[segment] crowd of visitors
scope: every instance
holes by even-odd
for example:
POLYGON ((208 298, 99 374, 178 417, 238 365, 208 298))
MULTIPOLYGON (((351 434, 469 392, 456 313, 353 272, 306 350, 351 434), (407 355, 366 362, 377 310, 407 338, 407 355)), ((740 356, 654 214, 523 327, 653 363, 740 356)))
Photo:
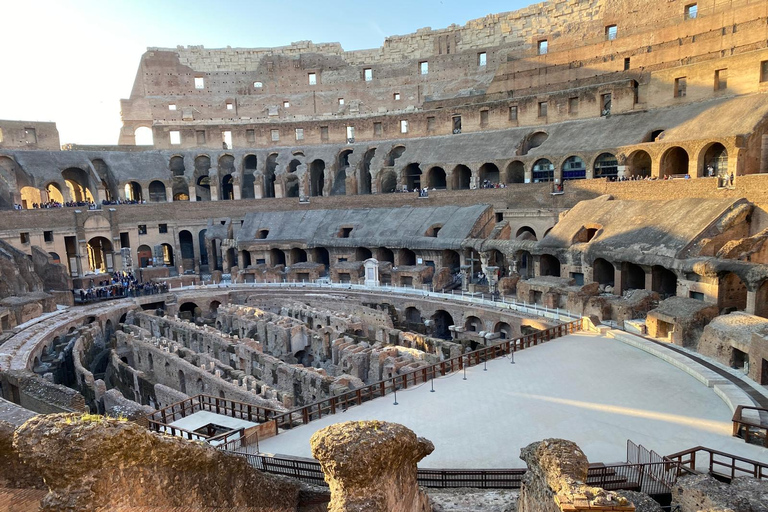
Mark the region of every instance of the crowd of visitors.
MULTIPOLYGON (((90 210, 97 210, 101 206, 93 201, 73 201, 61 202, 53 200, 48 201, 43 203, 33 203, 30 209, 50 209, 68 207, 76 207, 87 208, 90 210)), ((120 205, 125 204, 129 205, 140 204, 146 204, 146 201, 140 200, 119 199, 115 200, 102 200, 101 205, 120 205)), ((25 208, 20 204, 14 204, 14 210, 22 210, 25 208)))
POLYGON ((167 283, 160 283, 150 282, 141 284, 131 272, 117 271, 112 273, 111 279, 103 279, 97 282, 91 281, 88 288, 82 288, 78 290, 73 290, 75 301, 82 303, 99 300, 127 297, 136 297, 160 293, 164 293, 168 291, 168 287, 167 283))

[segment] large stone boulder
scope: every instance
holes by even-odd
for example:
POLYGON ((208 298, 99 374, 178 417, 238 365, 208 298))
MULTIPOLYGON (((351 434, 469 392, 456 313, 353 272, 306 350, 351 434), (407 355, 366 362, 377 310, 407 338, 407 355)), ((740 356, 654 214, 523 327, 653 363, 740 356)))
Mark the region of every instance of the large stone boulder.
POLYGON ((376 421, 354 421, 331 425, 315 433, 310 440, 313 456, 319 460, 331 491, 331 499, 328 512, 431 512, 428 496, 419 489, 417 481, 417 462, 434 451, 433 443, 423 438, 419 438, 409 429, 399 424, 376 421))
POLYGON ((204 508, 235 508, 239 510, 279 512, 296 511, 298 501, 299 485, 260 472, 249 466, 245 459, 228 455, 206 444, 187 441, 181 438, 155 434, 133 423, 94 415, 56 414, 32 418, 16 431, 14 445, 23 461, 44 478, 50 490, 42 503, 42 511, 116 510, 121 507, 204 508))
POLYGON ((546 439, 529 445, 521 450, 521 458, 528 464, 528 470, 522 480, 518 512, 561 512, 565 510, 615 510, 634 511, 634 506, 625 498, 615 493, 586 485, 589 463, 581 449, 571 441, 560 439, 546 439))

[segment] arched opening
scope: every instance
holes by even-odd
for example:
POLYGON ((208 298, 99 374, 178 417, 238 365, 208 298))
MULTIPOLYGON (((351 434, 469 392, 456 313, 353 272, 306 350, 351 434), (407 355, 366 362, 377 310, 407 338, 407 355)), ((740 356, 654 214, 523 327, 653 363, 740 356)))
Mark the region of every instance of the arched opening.
POLYGON ((723 310, 742 310, 746 309, 747 301, 747 287, 738 275, 731 271, 720 278, 719 282, 718 305, 723 310))
POLYGON ((479 172, 479 177, 481 184, 485 185, 489 185, 498 184, 500 180, 500 173, 498 168, 495 164, 491 163, 485 163, 480 167, 479 172))
POLYGON ((642 142, 655 142, 663 138, 664 130, 662 129, 656 129, 647 133, 642 142))
POLYGON ((404 183, 407 187, 409 191, 412 191, 421 188, 421 178, 422 172, 418 163, 411 163, 407 165, 403 172, 404 179, 404 183))
POLYGON ((724 145, 720 143, 713 143, 704 153, 703 161, 699 171, 699 176, 709 177, 713 177, 717 176, 722 177, 728 175, 728 153, 724 145))
POLYGON ((60 264, 61 262, 61 260, 59 254, 55 252, 50 252, 48 253, 52 263, 56 264, 60 264))
POLYGON ((210 159, 207 155, 200 155, 195 158, 194 165, 195 169, 194 176, 196 192, 197 197, 196 198, 197 201, 211 201, 210 188, 210 181, 208 174, 211 166, 210 159))
POLYGON ((161 244, 163 253, 163 266, 174 266, 174 258, 173 249, 171 245, 167 243, 161 244))
POLYGON ((101 273, 111 272, 113 269, 113 247, 111 241, 104 237, 95 237, 90 239, 87 245, 89 266, 92 272, 101 273))
POLYGON ((149 198, 150 202, 165 202, 167 201, 165 184, 159 181, 155 180, 149 184, 149 198))
POLYGON ((315 262, 325 264, 325 269, 327 273, 327 271, 330 265, 330 257, 329 252, 326 248, 320 247, 314 249, 314 256, 315 262))
POLYGON ((299 190, 299 179, 297 175, 292 173, 288 174, 284 177, 285 189, 285 197, 300 197, 299 190))
POLYGON ((646 151, 640 150, 631 153, 627 160, 627 165, 625 173, 625 176, 632 177, 639 177, 643 178, 651 176, 652 161, 650 156, 646 151))
POLYGON ((174 177, 173 180, 172 190, 173 194, 173 201, 189 201, 189 189, 187 181, 184 177, 174 177))
POLYGON ((560 277, 560 263, 559 259, 554 256, 548 254, 544 254, 540 256, 540 276, 549 276, 560 277))
POLYGON ((198 237, 200 256, 200 265, 208 265, 208 254, 205 236, 207 231, 208 230, 204 229, 199 232, 198 237))
POLYGON ((471 171, 468 166, 462 165, 458 165, 453 169, 452 174, 452 188, 455 190, 466 190, 470 189, 471 179, 471 171))
POLYGON ((394 146, 390 151, 387 156, 386 161, 386 166, 392 167, 395 165, 395 161, 402 156, 405 151, 405 146, 394 146))
POLYGON ((134 133, 135 145, 140 146, 153 146, 153 133, 150 127, 140 127, 135 129, 134 133))
POLYGON ((185 175, 185 170, 184 158, 181 156, 174 156, 170 158, 169 168, 173 177, 180 177, 185 175))
POLYGON ((190 231, 186 230, 179 231, 179 241, 183 267, 186 269, 193 269, 195 265, 194 258, 195 260, 193 236, 190 231))
POLYGON ((267 158, 264 179, 264 198, 275 198, 275 189, 274 185, 276 178, 277 161, 278 153, 272 153, 267 158))
POLYGON ((755 315, 763 317, 768 319, 768 279, 760 285, 756 291, 755 302, 755 315))
POLYGON ((460 256, 458 252, 454 250, 444 250, 442 253, 442 263, 444 267, 448 267, 454 272, 458 272, 460 268, 460 256))
POLYGON ((514 339, 514 332, 512 327, 508 323, 504 322, 498 322, 494 328, 494 333, 498 333, 503 340, 510 339, 514 339))
POLYGON ((548 134, 545 132, 539 131, 531 134, 524 140, 520 148, 519 155, 525 155, 531 150, 537 148, 543 144, 548 138, 548 134))
POLYGON ((614 286, 615 282, 615 268, 613 264, 602 258, 597 258, 593 263, 593 279, 601 285, 608 286, 614 286))
POLYGON ((58 183, 52 182, 46 185, 45 189, 48 196, 48 200, 61 204, 63 204, 64 200, 61 188, 58 183))
POLYGON ((495 249, 489 251, 489 266, 495 266, 499 268, 499 275, 501 276, 505 275, 507 267, 507 259, 504 253, 495 249))
POLYGON ((630 290, 641 290, 645 289, 645 272, 642 267, 636 264, 625 262, 624 274, 625 272, 624 281, 624 287, 623 291, 630 290))
MULTIPOLYGON (((40 190, 34 187, 29 186, 25 186, 20 189, 21 200, 21 204, 22 208, 27 209, 32 209, 34 204, 40 205, 43 203, 42 196, 40 190)), ((1 176, 0 180, 2 180, 1 176)))
POLYGON ((394 193, 397 188, 397 176, 395 172, 391 170, 381 172, 380 184, 381 184, 379 189, 381 193, 394 193))
POLYGON ((215 316, 219 307, 220 307, 221 303, 217 300, 213 300, 209 305, 209 313, 211 316, 215 316))
POLYGON ((362 164, 360 168, 359 189, 359 194, 372 194, 372 177, 370 169, 371 163, 376 151, 375 147, 367 150, 364 156, 362 164))
POLYGON ((380 262, 389 262, 393 264, 395 260, 393 251, 385 247, 379 247, 376 251, 376 259, 380 262))
POLYGON ((428 171, 427 178, 427 184, 428 188, 433 189, 437 189, 441 190, 446 189, 447 185, 446 178, 446 174, 444 170, 440 167, 433 167, 428 171))
POLYGON ((363 247, 359 247, 355 249, 355 261, 364 261, 373 257, 370 249, 363 247))
POLYGON ((418 324, 422 323, 422 319, 421 312, 417 308, 413 307, 407 307, 404 312, 404 317, 406 322, 414 324, 418 324))
POLYGON ((323 160, 317 159, 310 164, 310 196, 322 196, 325 183, 325 163, 323 160))
POLYGON ((91 190, 89 175, 83 169, 77 168, 69 168, 64 170, 61 174, 64 179, 66 184, 69 189, 71 200, 75 202, 92 202, 94 197, 94 190, 91 190))
POLYGON ((304 249, 298 248, 291 248, 290 252, 292 264, 304 262, 308 262, 308 257, 307 253, 304 249))
POLYGON ((199 309, 197 305, 193 302, 185 302, 180 306, 179 311, 179 315, 182 319, 193 320, 199 315, 199 309))
POLYGON ((661 176, 686 175, 689 171, 689 156, 685 149, 678 147, 672 147, 664 153, 661 159, 661 176))
POLYGON ((240 252, 242 261, 243 268, 248 268, 252 266, 252 261, 251 254, 248 250, 243 250, 240 252))
POLYGON ((276 248, 270 249, 270 259, 272 267, 279 265, 286 265, 285 253, 281 250, 276 248))
POLYGON ((241 199, 250 199, 255 198, 255 192, 254 187, 255 181, 255 177, 254 173, 257 169, 257 159, 256 155, 246 155, 244 159, 244 165, 241 190, 241 199))
POLYGON ((337 168, 338 170, 335 178, 331 195, 346 195, 346 184, 347 170, 349 167, 349 158, 353 151, 352 149, 345 149, 338 154, 337 161, 337 168))
POLYGON ((549 182, 554 180, 554 165, 547 159, 538 159, 534 164, 532 172, 533 178, 534 183, 543 182, 549 182))
POLYGON ((606 178, 614 181, 618 175, 618 161, 615 155, 608 153, 603 153, 598 156, 594 163, 593 178, 606 178))
POLYGON ((138 182, 132 181, 125 184, 124 189, 124 194, 127 201, 135 202, 139 203, 143 201, 143 194, 141 185, 138 182))
POLYGON ((227 174, 221 178, 221 200, 234 200, 234 180, 232 174, 227 174))
POLYGON ((400 265, 405 266, 412 266, 416 265, 416 256, 414 252, 406 248, 400 250, 399 258, 400 260, 400 265))
POLYGON ((438 309, 431 318, 434 322, 433 337, 449 340, 452 338, 449 327, 454 325, 454 321, 452 316, 447 311, 438 309))
POLYGON ((478 317, 474 316, 468 316, 465 321, 465 325, 464 326, 466 331, 471 332, 479 332, 484 330, 483 322, 478 317))
POLYGON ((147 245, 143 245, 138 246, 137 253, 137 258, 139 262, 139 266, 142 268, 145 268, 153 264, 153 257, 151 248, 147 245))
POLYGON ((519 240, 529 240, 538 241, 537 236, 533 228, 526 226, 521 226, 517 231, 515 237, 519 240))
POLYGON ((562 181, 581 179, 586 179, 586 167, 584 162, 579 156, 571 156, 564 161, 562 168, 562 181))
POLYGON ((664 299, 676 295, 677 289, 677 276, 674 272, 659 265, 654 265, 651 270, 652 274, 652 291, 657 292, 663 300, 664 299))
POLYGON ((512 161, 507 167, 507 183, 525 183, 525 167, 523 163, 519 161, 512 161))

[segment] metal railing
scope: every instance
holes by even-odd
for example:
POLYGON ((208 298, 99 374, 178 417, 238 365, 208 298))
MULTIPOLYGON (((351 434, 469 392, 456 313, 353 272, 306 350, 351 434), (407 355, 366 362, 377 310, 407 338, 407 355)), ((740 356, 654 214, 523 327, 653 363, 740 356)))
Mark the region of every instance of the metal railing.
POLYGON ((768 479, 768 463, 753 460, 702 446, 698 446, 667 456, 666 458, 679 464, 679 471, 697 472, 697 463, 707 466, 707 472, 711 475, 731 480, 737 476, 751 476, 758 479, 768 479))
POLYGON ((563 336, 582 330, 582 320, 580 319, 512 340, 508 340, 405 373, 394 376, 345 393, 320 400, 284 413, 278 413, 269 419, 274 420, 275 435, 279 434, 280 429, 289 429, 295 426, 308 423, 324 416, 344 411, 349 408, 392 393, 427 382, 432 379, 485 363, 490 360, 563 336))
POLYGON ((732 418, 733 429, 732 436, 744 438, 745 442, 749 443, 752 437, 762 438, 762 445, 768 448, 768 424, 762 422, 761 417, 768 414, 768 409, 750 406, 738 405, 732 418), (744 411, 756 411, 757 420, 744 419, 744 411))
POLYGON ((432 298, 443 300, 453 300, 527 314, 545 317, 557 321, 568 322, 580 318, 580 316, 559 308, 550 308, 533 303, 519 302, 502 297, 498 300, 494 300, 490 294, 471 294, 460 291, 460 293, 446 293, 414 288, 410 286, 369 286, 357 284, 322 282, 271 282, 255 283, 239 283, 235 284, 225 283, 214 285, 185 286, 171 289, 172 291, 191 290, 200 290, 222 288, 240 289, 269 288, 277 287, 289 289, 306 288, 333 289, 370 292, 381 294, 401 294, 432 298))

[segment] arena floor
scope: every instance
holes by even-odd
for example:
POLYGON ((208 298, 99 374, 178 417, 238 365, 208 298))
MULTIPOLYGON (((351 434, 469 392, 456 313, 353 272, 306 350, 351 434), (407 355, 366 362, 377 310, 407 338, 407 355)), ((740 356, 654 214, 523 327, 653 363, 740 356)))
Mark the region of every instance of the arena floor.
POLYGON ((467 369, 467 381, 461 372, 435 380, 433 394, 429 384, 397 393, 398 406, 391 395, 282 433, 259 444, 262 452, 311 457, 309 440, 313 433, 328 425, 343 421, 376 419, 401 423, 434 443, 435 451, 418 465, 427 468, 505 468, 526 466, 519 458, 520 449, 532 442, 551 437, 570 439, 579 444, 591 462, 619 462, 625 460, 627 438, 663 455, 700 445, 759 460, 768 459, 765 448, 749 445, 731 435, 731 411, 714 392, 687 374, 649 354, 609 338, 579 332, 517 353, 513 365, 508 358, 490 361, 486 372, 482 366, 467 369))

